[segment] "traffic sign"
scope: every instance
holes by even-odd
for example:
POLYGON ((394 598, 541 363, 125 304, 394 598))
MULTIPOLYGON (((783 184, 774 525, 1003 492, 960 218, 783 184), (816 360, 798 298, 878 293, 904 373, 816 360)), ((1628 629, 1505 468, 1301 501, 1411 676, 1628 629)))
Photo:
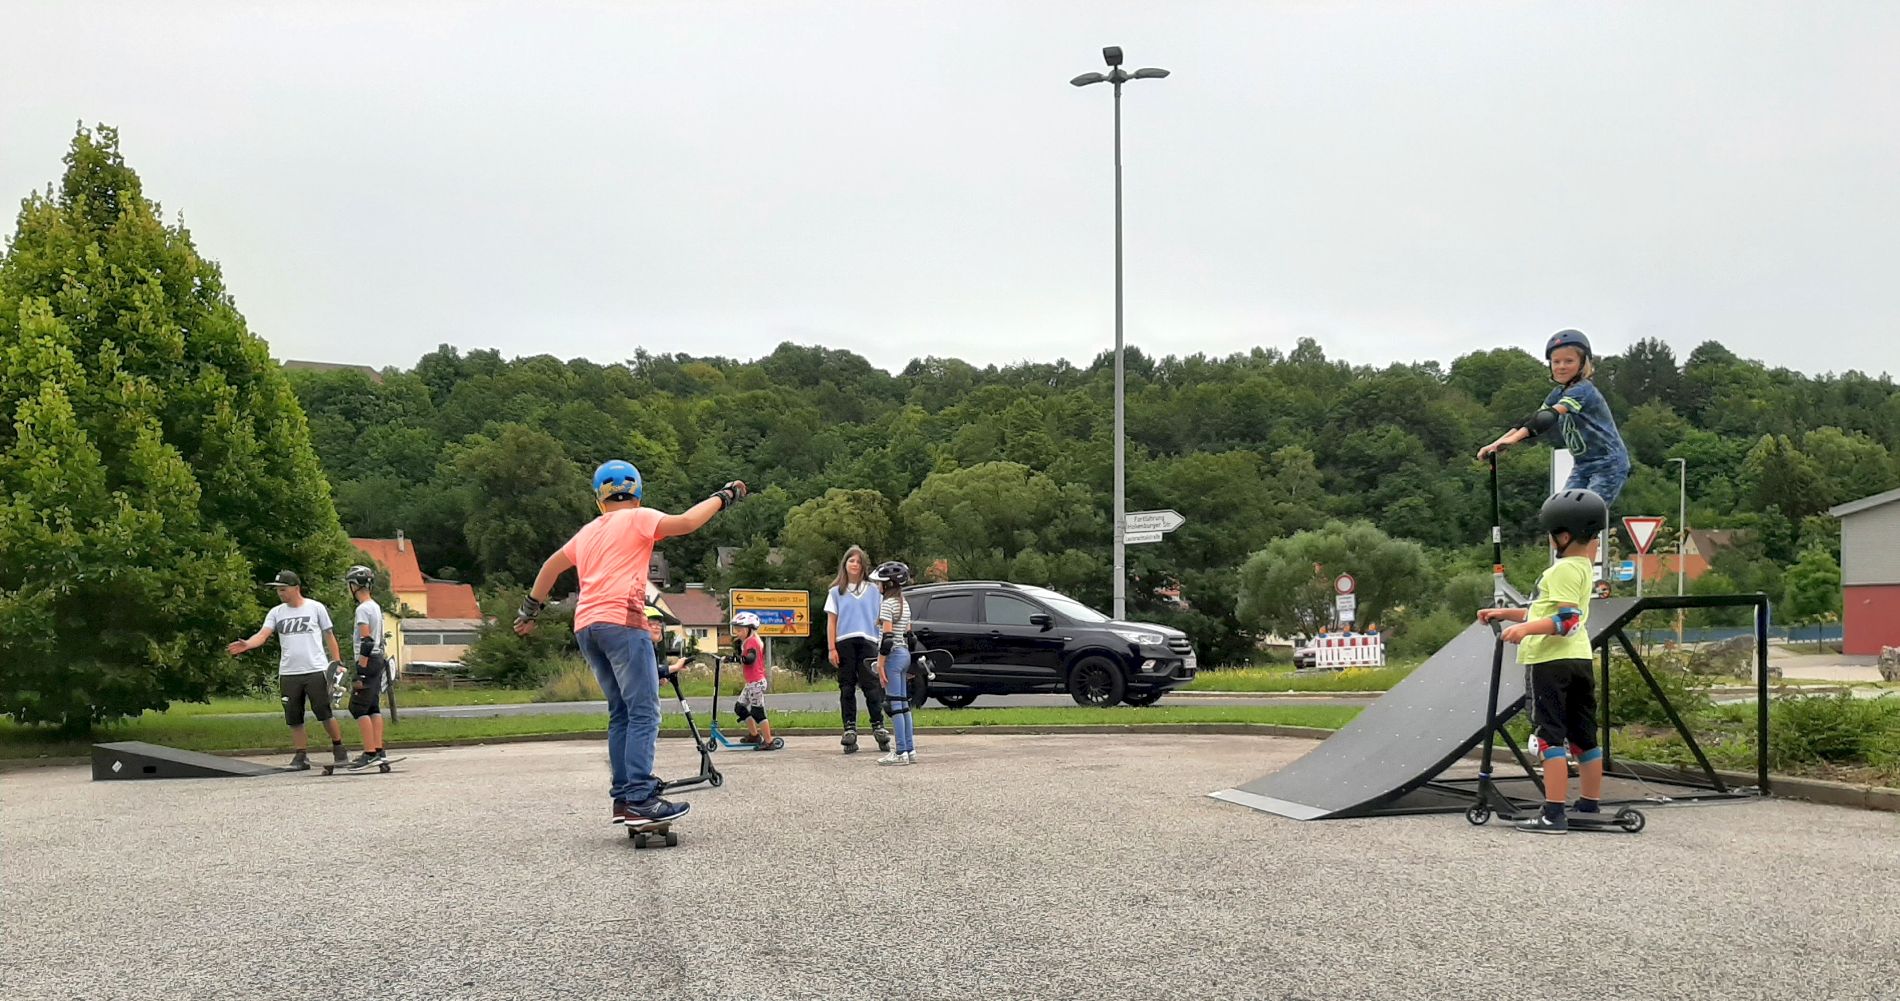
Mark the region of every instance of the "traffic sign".
POLYGON ((736 589, 729 591, 728 605, 731 612, 750 611, 758 615, 761 623, 759 633, 760 637, 805 637, 810 635, 809 593, 803 591, 783 590, 747 590, 736 589))
POLYGON ((1343 593, 1336 596, 1336 616, 1341 623, 1350 623, 1354 621, 1356 610, 1356 595, 1343 593))
POLYGON ((1184 517, 1172 509, 1153 511, 1129 512, 1124 515, 1124 534, 1157 532, 1162 533, 1170 532, 1184 523, 1184 517))
POLYGON ((1349 574, 1342 573, 1336 578, 1334 585, 1336 593, 1343 596, 1355 594, 1356 580, 1349 574))
POLYGON ((1165 533, 1161 531, 1142 531, 1138 532, 1124 532, 1123 544, 1134 544, 1157 543, 1161 541, 1165 533))
POLYGON ((1642 517, 1630 516, 1623 519, 1625 530, 1638 554, 1646 554, 1657 536, 1665 520, 1663 517, 1642 517))
POLYGON ((1616 573, 1616 580, 1621 581, 1630 581, 1635 579, 1636 575, 1636 565, 1634 561, 1627 560, 1618 563, 1616 573))

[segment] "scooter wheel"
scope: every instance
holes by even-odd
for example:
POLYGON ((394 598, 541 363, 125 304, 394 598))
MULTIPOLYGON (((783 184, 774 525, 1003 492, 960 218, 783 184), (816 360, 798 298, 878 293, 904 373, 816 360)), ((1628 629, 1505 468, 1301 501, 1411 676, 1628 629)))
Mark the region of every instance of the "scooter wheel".
POLYGON ((716 788, 723 785, 723 776, 715 771, 709 778, 709 785, 716 788))
POLYGON ((717 742, 709 742, 707 746, 707 753, 714 753, 718 751, 720 746, 717 742))
POLYGON ((1471 806, 1465 813, 1465 817, 1472 826, 1481 826, 1487 824, 1491 817, 1491 810, 1484 806, 1471 806))
POLYGON ((1638 833, 1646 827, 1646 817, 1642 812, 1633 808, 1625 807, 1617 812, 1614 819, 1622 829, 1629 833, 1638 833))
POLYGON ((775 737, 771 746, 773 750, 781 749, 786 745, 782 737, 775 737))

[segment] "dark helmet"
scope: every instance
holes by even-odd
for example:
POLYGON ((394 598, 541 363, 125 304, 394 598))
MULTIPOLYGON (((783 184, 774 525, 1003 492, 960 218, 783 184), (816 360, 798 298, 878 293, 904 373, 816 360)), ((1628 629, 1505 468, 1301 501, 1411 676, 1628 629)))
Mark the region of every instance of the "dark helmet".
POLYGON ((1539 517, 1540 523, 1546 533, 1568 532, 1574 543, 1597 537, 1608 525, 1607 506, 1599 494, 1586 489, 1568 489, 1553 495, 1542 506, 1539 517))
POLYGON ((1553 334, 1547 342, 1545 356, 1548 362, 1556 349, 1564 347, 1572 347, 1580 349, 1586 362, 1592 357, 1592 349, 1588 338, 1580 331, 1573 329, 1566 329, 1553 334))
POLYGON ((869 580, 883 583, 888 582, 900 587, 904 586, 910 583, 912 579, 911 569, 905 564, 897 561, 889 561, 879 565, 869 576, 869 580))
POLYGON ((375 575, 373 568, 359 564, 349 568, 344 577, 346 584, 353 589, 370 589, 374 583, 375 575))
POLYGON ((630 462, 615 459, 601 464, 596 470, 593 477, 593 487, 598 501, 639 500, 643 494, 643 480, 637 468, 630 462))

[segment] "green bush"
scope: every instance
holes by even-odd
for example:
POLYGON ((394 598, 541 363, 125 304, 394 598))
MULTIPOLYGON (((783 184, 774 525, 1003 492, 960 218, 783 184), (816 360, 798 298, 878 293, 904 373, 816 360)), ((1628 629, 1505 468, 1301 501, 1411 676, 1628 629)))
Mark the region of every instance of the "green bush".
POLYGON ((579 657, 567 658, 563 666, 544 680, 533 696, 534 702, 562 702, 595 701, 604 699, 604 694, 592 669, 579 657))
POLYGON ((1389 641, 1389 654, 1396 657, 1426 657, 1448 644, 1474 621, 1475 607, 1469 615, 1459 616, 1446 609, 1441 609, 1424 616, 1405 622, 1402 628, 1389 641))
POLYGON ((539 617, 535 631, 524 638, 513 633, 513 611, 496 615, 481 628, 475 643, 468 648, 462 660, 472 677, 489 684, 513 688, 536 688, 544 681, 561 673, 578 655, 571 627, 573 613, 550 609, 539 617))
MULTIPOLYGON (((1672 725, 1662 705, 1633 663, 1620 656, 1612 660, 1610 674, 1610 709, 1612 725, 1640 724, 1663 726, 1672 725)), ((1685 656, 1674 652, 1660 652, 1644 658, 1652 676, 1677 713, 1686 720, 1710 709, 1712 704, 1706 693, 1707 680, 1687 672, 1685 656)))
POLYGON ((1900 701, 1857 699, 1845 692, 1826 696, 1786 696, 1773 700, 1770 709, 1770 759, 1772 765, 1812 763, 1863 763, 1879 765, 1900 755, 1900 701))

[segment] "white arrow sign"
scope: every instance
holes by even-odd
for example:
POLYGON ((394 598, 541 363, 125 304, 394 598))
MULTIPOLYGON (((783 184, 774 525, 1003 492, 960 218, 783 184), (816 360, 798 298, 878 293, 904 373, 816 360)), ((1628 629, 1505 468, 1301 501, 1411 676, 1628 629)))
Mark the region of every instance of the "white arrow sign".
POLYGON ((1624 518, 1624 526, 1634 546, 1639 554, 1646 554, 1664 522, 1663 517, 1643 517, 1629 516, 1624 518))
POLYGON ((1125 532, 1123 542, 1129 544, 1157 543, 1161 541, 1165 533, 1161 531, 1144 531, 1140 532, 1125 532))
POLYGON ((1172 509, 1157 511, 1129 512, 1124 515, 1124 533, 1135 533, 1170 532, 1184 523, 1184 517, 1172 509))

